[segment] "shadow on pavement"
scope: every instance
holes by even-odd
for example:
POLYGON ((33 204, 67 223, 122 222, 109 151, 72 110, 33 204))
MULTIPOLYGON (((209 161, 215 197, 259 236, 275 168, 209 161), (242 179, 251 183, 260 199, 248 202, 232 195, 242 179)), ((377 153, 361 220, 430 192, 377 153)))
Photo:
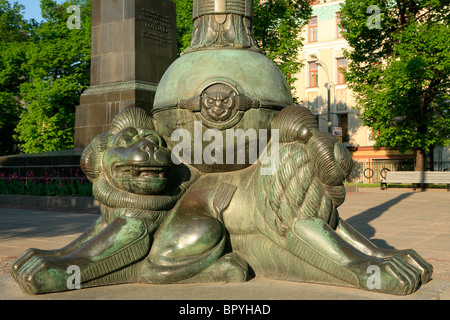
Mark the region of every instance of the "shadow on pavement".
POLYGON ((379 205, 364 211, 357 215, 353 216, 346 220, 350 225, 367 238, 378 247, 386 249, 397 249, 389 245, 385 240, 379 239, 371 239, 375 234, 375 229, 370 225, 369 222, 378 218, 390 208, 415 193, 411 192, 408 193, 402 193, 397 197, 393 199, 387 201, 379 205))
POLYGON ((42 237, 50 237, 70 235, 84 232, 92 225, 99 216, 99 214, 70 212, 65 212, 64 209, 57 211, 44 209, 40 210, 27 210, 22 208, 0 207, 0 239, 4 240, 21 237, 25 238, 42 237))

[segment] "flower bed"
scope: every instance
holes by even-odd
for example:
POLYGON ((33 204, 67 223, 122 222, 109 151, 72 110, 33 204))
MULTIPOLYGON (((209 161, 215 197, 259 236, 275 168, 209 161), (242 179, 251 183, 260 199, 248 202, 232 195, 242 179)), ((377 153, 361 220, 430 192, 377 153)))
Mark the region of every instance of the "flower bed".
POLYGON ((74 172, 70 169, 69 172, 64 172, 64 168, 60 171, 54 170, 53 173, 47 173, 43 176, 35 176, 33 172, 29 172, 24 176, 15 173, 7 176, 3 173, 0 174, 0 194, 34 195, 39 196, 67 196, 92 197, 92 185, 85 175, 78 170, 74 172))

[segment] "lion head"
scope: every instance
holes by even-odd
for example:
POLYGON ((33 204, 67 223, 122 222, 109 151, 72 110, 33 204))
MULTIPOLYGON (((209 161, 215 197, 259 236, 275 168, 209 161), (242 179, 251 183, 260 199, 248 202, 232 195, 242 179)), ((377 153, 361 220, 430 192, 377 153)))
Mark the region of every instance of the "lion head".
POLYGON ((104 169, 111 180, 118 188, 136 194, 143 195, 160 194, 165 190, 167 183, 167 175, 172 163, 171 164, 170 150, 166 148, 161 136, 152 130, 144 128, 127 127, 112 136, 102 157, 102 161, 104 169))
POLYGON ((195 171, 183 165, 173 166, 171 159, 171 154, 164 140, 154 129, 152 119, 140 108, 130 108, 122 111, 113 119, 109 131, 96 136, 84 151, 81 158, 81 168, 93 185, 94 196, 101 204, 114 208, 135 208, 145 210, 170 210, 179 198, 198 177, 195 171))

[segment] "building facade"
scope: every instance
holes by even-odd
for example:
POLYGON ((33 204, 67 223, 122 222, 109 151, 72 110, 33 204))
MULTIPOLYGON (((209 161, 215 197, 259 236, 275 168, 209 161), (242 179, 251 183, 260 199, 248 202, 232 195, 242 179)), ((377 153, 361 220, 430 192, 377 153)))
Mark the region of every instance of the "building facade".
POLYGON ((297 78, 295 95, 312 111, 318 121, 320 130, 331 132, 339 138, 352 154, 354 161, 365 163, 369 167, 377 166, 386 167, 388 162, 399 161, 413 165, 414 153, 409 152, 402 155, 398 150, 386 149, 375 150, 373 146, 375 142, 371 130, 363 125, 358 115, 360 111, 356 109, 356 102, 354 94, 348 86, 344 74, 347 67, 347 60, 343 52, 350 47, 343 37, 342 30, 340 26, 340 7, 344 0, 312 0, 313 10, 312 16, 303 33, 304 43, 299 59, 304 62, 304 66, 297 78))

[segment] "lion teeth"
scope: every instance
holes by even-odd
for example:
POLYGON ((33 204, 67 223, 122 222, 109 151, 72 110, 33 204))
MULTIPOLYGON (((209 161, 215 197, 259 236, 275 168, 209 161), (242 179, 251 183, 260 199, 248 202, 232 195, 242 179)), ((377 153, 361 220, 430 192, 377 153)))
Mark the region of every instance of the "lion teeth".
POLYGON ((133 166, 124 166, 117 169, 116 173, 116 177, 119 178, 126 178, 145 177, 164 178, 165 174, 162 168, 145 167, 133 166))
POLYGON ((141 177, 158 177, 158 174, 156 172, 152 171, 141 171, 140 174, 141 177))

